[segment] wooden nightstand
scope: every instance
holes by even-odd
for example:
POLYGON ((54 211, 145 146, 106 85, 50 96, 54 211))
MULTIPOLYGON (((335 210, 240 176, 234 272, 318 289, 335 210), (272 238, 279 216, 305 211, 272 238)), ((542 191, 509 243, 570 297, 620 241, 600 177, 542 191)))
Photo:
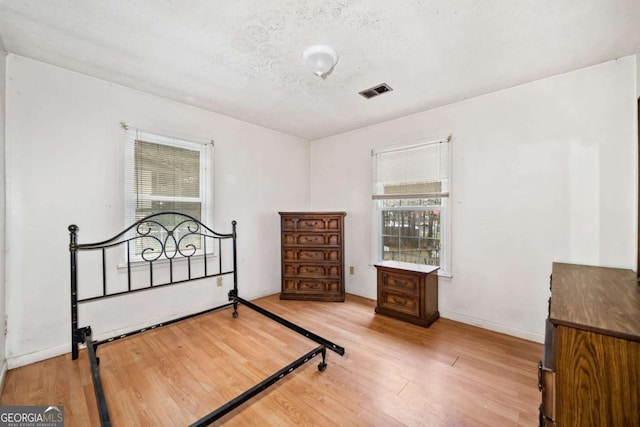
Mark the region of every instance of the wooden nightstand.
POLYGON ((437 271, 440 267, 422 265, 393 261, 385 261, 374 264, 377 270, 377 306, 374 312, 386 315, 418 325, 427 327, 439 318, 438 303, 438 278, 437 271))

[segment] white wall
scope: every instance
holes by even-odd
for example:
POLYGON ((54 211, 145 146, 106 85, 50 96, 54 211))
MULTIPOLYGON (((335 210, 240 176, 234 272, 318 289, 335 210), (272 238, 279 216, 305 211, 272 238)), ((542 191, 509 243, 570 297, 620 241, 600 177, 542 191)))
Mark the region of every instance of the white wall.
MULTIPOLYGON (((6 344, 9 368, 70 351, 70 334, 68 225, 74 223, 80 227, 79 242, 90 242, 110 237, 123 228, 121 121, 171 133, 215 140, 215 228, 230 232, 230 221, 238 220, 239 283, 241 295, 248 298, 280 292, 279 233, 279 210, 301 210, 309 208, 309 145, 307 141, 226 117, 146 94, 14 55, 9 55, 7 74, 7 275, 9 330, 6 344)), ((81 315, 80 325, 84 326, 91 317, 94 334, 101 335, 135 325, 142 326, 199 308, 225 302, 230 279, 223 288, 216 288, 213 282, 187 285, 133 295, 117 302, 99 303, 100 316, 81 315)))
MULTIPOLYGON (((347 275, 346 291, 375 299, 376 281, 373 260, 370 150, 374 148, 452 133, 452 278, 440 278, 439 308, 442 316, 538 341, 542 341, 552 261, 559 261, 629 268, 635 268, 636 153, 635 112, 636 60, 634 56, 528 84, 314 142, 311 148, 311 203, 313 210, 346 210, 346 265, 355 267, 356 275, 347 275)), ((364 102, 381 102, 393 93, 364 102)))
MULTIPOLYGON (((0 321, 3 326, 6 312, 5 257, 6 252, 5 248, 5 145, 5 117, 6 95, 6 61, 7 55, 2 42, 0 39, 0 184, 0 282, 0 321)), ((3 385, 6 371, 6 343, 3 333, 0 337, 0 391, 3 385)))
MULTIPOLYGON (((5 352, 10 368, 69 351, 68 224, 80 225, 80 243, 108 237, 123 228, 122 161, 119 121, 126 121, 159 130, 215 140, 215 227, 225 229, 233 218, 239 222, 239 276, 242 295, 250 298, 280 291, 278 210, 346 210, 346 264, 355 266, 356 275, 347 276, 347 292, 375 299, 375 271, 372 265, 370 148, 453 133, 453 278, 440 278, 440 309, 442 316, 541 341, 552 260, 635 268, 636 147, 636 101, 638 69, 635 56, 529 84, 326 139, 309 144, 304 140, 9 54, 6 74, 6 123, 6 169, 6 283, 0 278, 0 316, 5 285, 9 326, 5 352)), ((84 316, 100 335, 226 301, 228 281, 223 289, 201 285, 132 297, 126 302, 99 306, 100 316, 84 316)), ((0 359, 5 344, 0 339, 0 359)), ((365 102, 384 102, 384 97, 365 102)))

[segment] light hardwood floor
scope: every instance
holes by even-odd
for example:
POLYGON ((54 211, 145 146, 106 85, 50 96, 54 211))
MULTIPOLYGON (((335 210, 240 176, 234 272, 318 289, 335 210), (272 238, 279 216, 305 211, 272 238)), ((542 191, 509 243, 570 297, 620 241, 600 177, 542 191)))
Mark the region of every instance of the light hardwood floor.
MULTIPOLYGON (((318 372, 319 356, 220 420, 217 425, 240 426, 287 426, 292 425, 344 426, 536 426, 540 395, 537 389, 537 363, 543 353, 541 345, 441 318, 428 329, 374 314, 375 301, 348 295, 345 303, 281 301, 274 295, 254 302, 344 347, 347 353, 342 357, 328 350, 328 369, 318 372)), ((99 347, 101 376, 114 426, 180 426, 190 424, 315 347, 315 343, 241 305, 238 319, 232 318, 229 308, 99 347)), ((79 360, 71 361, 69 354, 8 371, 0 404, 65 405, 66 426, 93 426, 99 424, 86 351, 82 349, 79 360)))

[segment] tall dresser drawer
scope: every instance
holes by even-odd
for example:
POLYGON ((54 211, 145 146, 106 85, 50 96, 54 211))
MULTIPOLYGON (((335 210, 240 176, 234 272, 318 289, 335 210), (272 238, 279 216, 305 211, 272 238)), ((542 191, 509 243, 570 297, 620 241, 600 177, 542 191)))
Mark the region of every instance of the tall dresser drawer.
POLYGON ((289 291, 302 292, 308 294, 317 294, 321 295, 327 293, 339 294, 340 290, 340 284, 338 280, 299 279, 284 279, 284 290, 289 291))
POLYGON ((340 277, 341 273, 341 266, 336 264, 333 265, 329 264, 321 265, 323 264, 297 263, 285 263, 283 274, 287 276, 314 277, 340 277))
POLYGON ((321 248, 317 249, 313 248, 283 248, 283 261, 311 261, 318 262, 333 261, 338 262, 342 259, 341 250, 339 249, 325 249, 321 248))
POLYGON ((282 221, 282 229, 288 231, 339 231, 342 227, 342 217, 338 216, 329 217, 308 215, 300 218, 284 218, 282 221))
POLYGON ((285 232, 283 235, 283 245, 322 246, 330 245, 333 246, 341 245, 341 235, 338 233, 293 233, 285 232))

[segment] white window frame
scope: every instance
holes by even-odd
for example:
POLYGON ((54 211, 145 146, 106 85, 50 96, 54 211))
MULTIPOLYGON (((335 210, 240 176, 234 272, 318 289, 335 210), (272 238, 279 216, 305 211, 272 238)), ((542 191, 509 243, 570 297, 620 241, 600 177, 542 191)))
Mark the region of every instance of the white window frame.
MULTIPOLYGON (((208 226, 213 223, 213 187, 212 183, 213 163, 213 141, 206 141, 184 136, 174 137, 165 132, 146 130, 122 123, 121 125, 125 132, 124 157, 124 228, 136 222, 136 201, 141 199, 155 201, 201 202, 200 222, 208 226), (196 151, 200 152, 199 189, 199 197, 176 197, 137 195, 135 191, 135 143, 137 140, 196 151)), ((129 255, 131 264, 142 264, 146 263, 141 256, 135 254, 133 250, 129 255)), ((214 248, 208 248, 206 256, 216 256, 214 248)), ((193 257, 200 257, 204 255, 200 249, 193 257)), ((126 251, 123 251, 122 258, 126 261, 126 251)), ((176 259, 182 258, 179 254, 176 259)))
MULTIPOLYGON (((451 147, 449 150, 449 164, 448 187, 445 197, 440 197, 441 204, 439 205, 384 207, 384 200, 374 198, 372 211, 374 216, 374 236, 373 240, 374 246, 373 251, 374 263, 384 260, 383 229, 384 231, 383 216, 383 211, 396 211, 400 210, 411 211, 419 211, 440 210, 440 267, 437 273, 441 276, 452 277, 451 246, 451 219, 450 198, 452 177, 451 158, 451 147)), ((433 144, 442 142, 451 143, 452 138, 451 134, 443 137, 401 144, 388 147, 383 147, 372 150, 372 157, 379 153, 392 150, 397 150, 408 149, 417 146, 433 144)), ((400 195, 396 197, 388 197, 400 200, 405 199, 400 195)), ((375 180, 375 168, 374 170, 374 186, 376 185, 375 180)), ((437 198, 435 196, 423 198, 437 198)), ((376 190, 371 191, 374 195, 376 190)), ((416 198, 413 194, 411 198, 416 198)), ((375 159, 373 165, 375 166, 375 159)))

